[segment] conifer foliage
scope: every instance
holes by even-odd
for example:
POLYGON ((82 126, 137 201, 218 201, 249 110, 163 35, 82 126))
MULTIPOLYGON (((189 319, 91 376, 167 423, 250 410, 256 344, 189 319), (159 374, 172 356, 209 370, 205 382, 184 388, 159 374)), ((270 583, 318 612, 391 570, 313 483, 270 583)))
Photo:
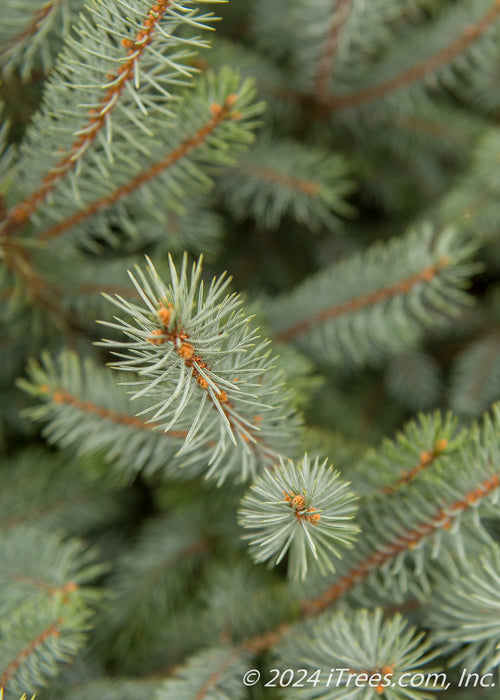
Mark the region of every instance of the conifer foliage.
POLYGON ((492 699, 498 695, 500 555, 500 392, 499 119, 500 4, 499 0, 228 0, 4 0, 0 9, 0 700, 78 698, 176 700, 377 700, 492 699))

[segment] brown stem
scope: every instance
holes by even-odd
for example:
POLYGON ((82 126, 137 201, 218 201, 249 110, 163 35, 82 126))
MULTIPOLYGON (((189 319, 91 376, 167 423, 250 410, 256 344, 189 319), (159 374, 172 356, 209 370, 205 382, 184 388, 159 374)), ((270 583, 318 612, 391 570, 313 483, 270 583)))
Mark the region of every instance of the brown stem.
POLYGON ((341 32, 350 14, 352 7, 352 0, 339 0, 336 3, 335 11, 328 31, 316 75, 314 92, 320 102, 326 101, 328 97, 329 85, 334 72, 336 57, 338 49, 341 32))
POLYGON ((212 673, 202 685, 192 700, 203 700, 207 694, 216 684, 224 672, 229 668, 231 664, 239 655, 237 650, 233 650, 212 673))
POLYGON ((423 78, 427 74, 435 71, 463 52, 483 35, 497 19, 500 15, 500 0, 495 0, 492 7, 475 23, 468 26, 457 39, 447 47, 400 74, 382 83, 365 88, 347 95, 332 96, 326 101, 331 110, 338 110, 358 106, 385 96, 423 78))
MULTIPOLYGON (((212 381, 211 385, 204 375, 211 370, 201 356, 196 353, 195 348, 189 341, 189 336, 177 324, 170 330, 167 329, 171 318, 171 308, 165 308, 159 301, 158 318, 160 327, 156 328, 147 339, 152 345, 161 345, 167 342, 172 343, 177 354, 191 371, 193 377, 201 389, 205 391, 213 407, 224 415, 230 426, 245 443, 249 444, 250 448, 259 451, 264 456, 272 458, 276 456, 259 438, 257 427, 248 425, 238 412, 234 408, 226 391, 221 389, 212 381)), ((258 420, 259 416, 255 416, 254 421, 258 420)))
POLYGON ((128 60, 122 63, 115 75, 109 76, 110 87, 106 91, 98 107, 88 111, 89 118, 78 137, 71 146, 67 154, 60 159, 56 165, 52 167, 42 181, 41 185, 24 200, 15 206, 7 213, 6 222, 6 233, 11 233, 20 228, 25 224, 61 179, 74 169, 90 145, 105 126, 107 116, 115 109, 123 92, 130 81, 134 79, 136 62, 140 59, 148 46, 152 43, 154 32, 159 22, 171 4, 171 0, 157 0, 151 7, 141 29, 134 40, 123 39, 122 44, 127 50, 128 60))
POLYGON ((467 134, 462 131, 458 128, 455 128, 450 125, 422 117, 418 117, 406 114, 395 114, 393 117, 393 123, 397 127, 411 131, 418 132, 438 138, 443 138, 454 141, 455 143, 462 144, 466 143, 468 139, 467 134))
MULTIPOLYGON (((365 578, 370 573, 403 552, 413 549, 418 543, 438 529, 449 529, 454 519, 463 512, 491 493, 500 486, 500 472, 485 480, 477 487, 468 492, 463 498, 455 501, 448 505, 438 509, 428 520, 402 534, 395 539, 366 557, 317 598, 303 602, 301 608, 302 618, 318 615, 333 604, 344 594, 365 578)), ((292 623, 283 623, 273 631, 248 639, 243 645, 244 649, 254 653, 259 653, 277 645, 287 633, 291 632, 293 628, 292 623)))
POLYGON ((431 466, 440 455, 441 455, 448 445, 447 440, 441 440, 436 443, 431 451, 423 451, 420 455, 418 463, 413 467, 410 470, 402 472, 398 478, 391 484, 385 486, 380 489, 380 492, 387 495, 392 493, 402 486, 407 484, 414 480, 420 473, 431 466))
POLYGON ((355 297, 337 305, 328 308, 314 314, 308 318, 298 322, 292 326, 279 332, 275 338, 280 341, 289 341, 298 336, 302 335, 313 327, 346 314, 354 313, 362 308, 366 308, 400 295, 407 295, 417 285, 424 282, 429 282, 450 262, 444 257, 435 265, 429 265, 419 272, 386 287, 355 297))
POLYGON ((257 177, 283 186, 292 189, 310 196, 314 196, 318 194, 320 187, 318 183, 309 180, 296 178, 281 173, 271 168, 256 166, 249 166, 242 169, 246 172, 257 177))
POLYGON ((52 586, 44 581, 35 579, 31 577, 23 575, 13 576, 13 580, 24 585, 29 585, 39 589, 45 592, 49 595, 63 594, 65 596, 76 591, 79 587, 77 583, 73 581, 67 583, 60 586, 52 586))
POLYGON ((445 507, 439 508, 429 520, 400 535, 394 540, 384 545, 382 550, 377 550, 364 559, 317 598, 304 603, 302 609, 304 615, 317 614, 332 604, 342 595, 373 571, 403 552, 413 548, 423 539, 439 529, 449 529, 453 521, 458 515, 478 502, 500 486, 500 472, 487 479, 476 488, 470 491, 461 499, 457 500, 445 507))
MULTIPOLYGON (((108 409, 88 401, 82 401, 68 392, 63 390, 51 389, 48 385, 43 385, 38 388, 45 394, 50 393, 53 401, 58 404, 66 404, 88 413, 92 413, 104 419, 119 425, 131 426, 143 430, 155 431, 159 423, 149 423, 137 417, 119 413, 108 409)), ((180 430, 165 433, 158 433, 170 437, 184 439, 188 431, 180 430)))
POLYGON ((194 149, 202 144, 211 133, 226 119, 230 116, 231 108, 234 103, 235 95, 229 95, 223 107, 212 105, 212 116, 206 124, 196 131, 194 135, 184 140, 179 147, 169 153, 161 160, 133 178, 127 183, 117 188, 110 194, 100 198, 86 207, 76 212, 63 221, 51 227, 40 234, 39 238, 43 240, 49 240, 62 234, 71 228, 115 203, 154 178, 169 168, 194 149))
POLYGON ((0 688, 6 687, 14 675, 27 658, 41 646, 46 641, 52 637, 59 637, 60 633, 60 626, 63 621, 63 618, 58 618, 55 623, 52 624, 44 630, 34 639, 30 642, 20 651, 16 657, 7 667, 0 677, 0 688))

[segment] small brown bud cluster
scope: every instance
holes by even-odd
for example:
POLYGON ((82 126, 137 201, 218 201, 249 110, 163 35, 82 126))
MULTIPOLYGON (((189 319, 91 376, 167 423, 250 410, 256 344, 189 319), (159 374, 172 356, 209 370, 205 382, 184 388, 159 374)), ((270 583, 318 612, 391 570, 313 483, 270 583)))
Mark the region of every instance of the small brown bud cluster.
POLYGON ((171 319, 173 309, 173 305, 169 303, 166 308, 161 302, 160 307, 157 312, 158 317, 162 327, 153 330, 150 337, 145 340, 154 345, 161 345, 171 338, 171 337, 167 330, 167 327, 171 319))
MULTIPOLYGON (((162 327, 154 329, 146 340, 153 345, 162 345, 168 341, 173 342, 176 353, 183 359, 187 366, 191 368, 195 379, 199 386, 206 391, 210 383, 203 377, 200 371, 207 368, 207 364, 200 356, 195 353, 195 348, 188 340, 188 335, 175 327, 169 330, 168 327, 172 320, 173 306, 170 302, 166 305, 161 301, 157 313, 161 326, 162 327)), ((226 391, 220 390, 217 394, 219 404, 229 404, 229 399, 226 391)))
POLYGON ((321 518, 320 513, 312 506, 306 507, 306 501, 304 496, 300 494, 289 493, 285 491, 284 494, 284 500, 290 504, 294 511, 295 517, 301 520, 305 520, 313 524, 318 523, 321 518))

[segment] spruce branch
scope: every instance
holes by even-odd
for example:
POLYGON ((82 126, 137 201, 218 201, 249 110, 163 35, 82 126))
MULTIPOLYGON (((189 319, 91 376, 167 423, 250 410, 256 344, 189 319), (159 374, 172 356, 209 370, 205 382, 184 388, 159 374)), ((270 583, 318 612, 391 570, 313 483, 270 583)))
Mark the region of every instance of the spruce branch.
POLYGON ((449 45, 402 72, 381 83, 366 87, 345 95, 333 95, 328 98, 327 103, 329 108, 334 111, 350 108, 357 107, 382 98, 411 84, 423 79, 427 75, 434 73, 468 50, 477 41, 490 30, 500 17, 500 5, 498 1, 494 0, 487 11, 474 23, 466 25, 460 36, 454 39, 449 45))
MULTIPOLYGON (((333 2, 329 0, 303 0, 290 11, 286 6, 281 9, 281 15, 288 13, 290 25, 287 49, 295 52, 294 61, 299 71, 299 80, 304 81, 307 94, 312 98, 320 111, 330 96, 332 88, 338 91, 340 86, 352 89, 359 81, 366 77, 370 79, 380 57, 393 48, 396 41, 395 29, 400 30, 425 13, 416 8, 423 4, 418 0, 409 7, 407 0, 372 0, 367 4, 352 0, 340 0, 333 2)), ((282 29, 283 20, 280 16, 275 34, 282 29)), ((265 30, 259 26, 261 34, 265 30)))
POLYGON ((53 346, 54 333, 64 332, 67 337, 79 333, 93 333, 95 318, 102 314, 104 303, 100 295, 102 291, 127 293, 125 284, 127 280, 125 265, 137 261, 137 255, 114 261, 105 261, 82 256, 81 250, 64 248, 52 249, 48 254, 26 240, 9 238, 0 245, 0 256, 5 264, 0 267, 0 297, 6 301, 1 310, 6 323, 5 332, 12 340, 21 335, 30 340, 30 355, 39 354, 42 349, 53 346))
POLYGON ((320 57, 316 74, 314 91, 316 96, 319 100, 324 102, 328 96, 330 84, 334 73, 336 54, 338 50, 342 30, 353 8, 354 0, 340 0, 336 4, 330 22, 320 57))
POLYGON ((483 674, 500 664, 500 634, 498 593, 500 581, 500 552, 497 543, 491 543, 483 548, 479 556, 456 562, 449 557, 443 558, 440 572, 437 577, 432 599, 427 616, 428 623, 432 631, 432 641, 441 654, 451 655, 450 665, 463 667, 473 670, 480 669, 483 674))
POLYGON ((431 414, 420 414, 417 419, 410 421, 393 439, 385 438, 377 448, 372 448, 356 463, 355 470, 358 480, 383 494, 390 495, 421 477, 426 470, 435 469, 442 457, 458 454, 467 436, 466 430, 458 430, 457 419, 450 413, 443 416, 437 411, 431 414))
POLYGON ((354 209, 345 199, 354 190, 347 162, 340 156, 319 148, 306 147, 291 140, 280 140, 266 135, 260 139, 247 155, 242 158, 236 168, 230 170, 219 179, 218 188, 229 209, 239 218, 244 219, 250 214, 267 228, 276 228, 286 214, 313 229, 339 226, 339 217, 352 216, 354 209))
POLYGON ((102 567, 94 564, 94 556, 77 542, 62 542, 59 535, 38 531, 33 528, 18 528, 0 537, 0 549, 2 560, 2 573, 0 579, 0 687, 4 687, 13 693, 20 693, 44 685, 59 672, 59 665, 75 656, 84 644, 90 625, 91 610, 89 603, 97 599, 96 591, 87 588, 85 584, 102 572, 102 567))
POLYGON ((68 320, 60 301, 59 287, 48 280, 40 272, 34 263, 32 253, 18 240, 7 239, 0 243, 0 258, 4 264, 3 277, 2 281, 4 285, 3 294, 11 303, 11 314, 14 315, 14 310, 26 305, 26 300, 61 320, 68 320))
POLYGON ((60 672, 59 666, 77 655, 84 646, 89 628, 89 611, 78 602, 64 602, 58 599, 41 608, 37 605, 25 605, 17 611, 15 615, 0 622, 1 639, 0 644, 0 685, 13 693, 22 693, 28 688, 44 686, 60 672))
POLYGON ((212 14, 199 15, 191 0, 159 0, 153 3, 148 0, 131 0, 124 5, 118 0, 104 3, 99 0, 91 0, 64 52, 60 57, 57 70, 49 83, 42 112, 38 114, 24 143, 22 156, 18 165, 22 186, 27 194, 7 212, 3 230, 13 234, 29 220, 62 180, 73 174, 72 188, 78 202, 77 174, 84 155, 103 176, 114 159, 113 150, 120 154, 132 138, 140 141, 141 134, 150 134, 155 121, 173 115, 165 106, 173 100, 170 90, 173 84, 184 84, 194 70, 185 65, 192 52, 191 46, 204 46, 205 42, 196 37, 181 37, 178 30, 183 25, 198 29, 205 28, 212 14), (146 118, 151 113, 149 129, 134 115, 138 108, 146 118), (40 154, 35 166, 31 158, 33 151, 40 154))
POLYGON ((223 698, 231 698, 231 700, 243 700, 246 694, 246 689, 241 680, 246 670, 248 670, 249 656, 240 650, 229 647, 214 647, 208 650, 203 651, 190 658, 185 666, 178 670, 175 677, 164 682, 155 696, 156 700, 219 700, 223 698))
POLYGON ((240 308, 241 301, 236 294, 226 294, 230 280, 224 276, 213 279, 206 291, 201 278, 201 260, 193 266, 189 278, 186 255, 178 272, 169 257, 171 281, 169 286, 161 279, 150 260, 145 274, 139 267, 131 278, 145 305, 141 306, 119 297, 108 299, 132 318, 130 322, 117 317, 116 322, 101 322, 125 334, 129 340, 123 341, 106 340, 101 343, 120 358, 112 367, 136 375, 128 384, 134 387, 132 401, 145 396, 149 406, 138 414, 152 413, 150 420, 159 423, 164 432, 189 425, 187 434, 178 455, 186 454, 208 443, 210 453, 208 474, 223 480, 234 466, 226 453, 228 438, 244 461, 239 471, 242 480, 276 459, 278 446, 286 451, 284 440, 287 433, 286 418, 294 420, 287 393, 282 390, 282 377, 273 368, 267 341, 260 341, 256 331, 250 328, 249 320, 240 308))
POLYGON ((438 469, 420 471, 419 477, 396 491, 367 499, 361 505, 358 521, 365 535, 352 561, 344 563, 344 571, 324 593, 303 604, 304 614, 315 614, 327 608, 358 584, 368 580, 376 585, 381 579, 397 599, 408 593, 410 582, 418 591, 429 590, 426 562, 437 557, 442 548, 453 548, 461 554, 464 541, 459 533, 462 525, 469 526, 478 533, 484 533, 479 514, 487 515, 492 503, 496 503, 500 495, 500 447, 497 434, 500 410, 496 404, 493 419, 486 415, 481 427, 473 427, 459 450, 440 457, 438 469), (408 577, 408 566, 412 571, 412 577, 408 577))
POLYGON ((347 482, 340 480, 340 473, 327 465, 327 460, 320 464, 319 459, 311 461, 307 454, 298 463, 280 460, 280 466, 273 470, 269 469, 257 479, 243 499, 239 513, 239 523, 245 530, 243 537, 250 541, 250 552, 257 562, 269 561, 276 566, 290 550, 289 573, 292 578, 304 580, 311 565, 316 564, 322 573, 335 571, 334 558, 341 556, 338 546, 351 547, 358 530, 357 525, 351 522, 357 509, 354 503, 356 497, 349 491, 347 482))
POLYGON ((0 616, 6 619, 24 604, 38 599, 39 605, 44 605, 57 597, 67 601, 72 597, 76 597, 87 603, 92 603, 99 597, 96 590, 85 585, 96 579, 106 568, 96 563, 96 552, 86 547, 77 540, 62 541, 61 535, 36 529, 32 526, 25 526, 2 532, 0 536, 0 553, 2 564, 2 570, 0 574, 0 616))
MULTIPOLYGON (((435 689, 396 685, 403 674, 425 673, 427 661, 441 653, 444 662, 488 670, 500 664, 498 506, 500 495, 500 404, 476 427, 445 414, 420 415, 373 451, 367 444, 401 425, 407 412, 450 397, 438 396, 437 370, 452 380, 452 405, 468 416, 488 407, 496 391, 497 306, 482 299, 483 286, 498 274, 496 250, 479 251, 488 273, 472 280, 478 314, 464 313, 465 288, 476 273, 475 247, 498 237, 499 129, 487 130, 498 110, 500 0, 265 0, 229 4, 226 38, 235 28, 245 49, 223 39, 205 59, 192 60, 211 17, 196 0, 88 0, 79 20, 72 14, 84 0, 4 0, 7 28, 0 26, 0 55, 7 73, 58 64, 45 83, 45 99, 18 152, 7 144, 17 133, 0 132, 0 295, 0 361, 5 400, 0 409, 0 680, 11 700, 49 684, 48 699, 232 700, 275 695, 273 688, 245 689, 242 677, 254 663, 263 670, 264 652, 277 653, 286 698, 424 700, 435 689), (104 614, 93 618, 95 555, 67 535, 98 541, 114 570, 100 585, 116 592, 104 614), (64 452, 18 446, 38 434, 19 421, 18 406, 29 400, 12 386, 28 356, 40 356, 42 345, 49 349, 19 383, 34 399, 28 414, 43 425, 41 437, 64 452), (223 274, 227 262, 254 295, 264 285, 279 295, 254 304, 265 317, 260 330, 223 274), (231 238, 213 279, 176 253, 199 253, 223 240, 223 221, 231 238), (252 73, 269 101, 273 137, 237 161, 252 140, 262 112, 251 81, 240 81, 252 73), (361 687, 351 682, 294 686, 300 672, 334 667, 366 677, 361 687), (109 333, 92 359, 85 359, 95 317, 105 319, 109 333), (349 223, 350 165, 354 163, 359 179, 357 224, 349 223), (278 247, 292 218, 291 244, 307 229, 320 231, 310 245, 278 247), (428 642, 397 613, 406 609, 420 629, 431 629, 428 642), (322 457, 349 468, 348 484, 322 457), (137 264, 128 289, 118 273, 137 264), (284 342, 274 358, 267 336, 284 342), (305 443, 298 408, 310 421, 305 443), (110 672, 133 674, 134 679, 103 677, 110 672), (355 238, 333 236, 340 225, 355 238), (207 66, 231 65, 214 75, 207 66), (295 582, 281 577, 286 563, 295 582), (157 263, 142 264, 146 250, 157 263), (97 358, 113 359, 108 371, 97 358), (190 655, 183 669, 171 670, 190 655)), ((16 111, 18 78, 11 77, 4 114, 16 111)), ((470 693, 452 688, 451 698, 470 693)))
POLYGON ((385 620, 382 610, 378 608, 371 612, 364 609, 341 611, 328 615, 287 637, 278 650, 278 664, 283 662, 295 669, 306 669, 308 681, 296 688, 294 683, 287 691, 286 697, 294 700, 314 698, 318 700, 375 700, 382 695, 389 700, 430 700, 434 697, 424 688, 414 688, 404 682, 403 674, 408 674, 405 678, 413 677, 434 656, 429 653, 429 643, 398 614, 385 620))
POLYGON ((68 35, 71 25, 84 5, 84 0, 46 0, 42 3, 38 0, 7 0, 2 5, 2 26, 0 30, 0 56, 2 73, 7 76, 18 70, 23 80, 28 80, 33 72, 39 65, 44 73, 49 72, 66 36, 68 35))
POLYGON ((301 284, 290 293, 270 302, 268 306, 268 318, 278 340, 296 342, 303 351, 321 360, 337 364, 376 361, 381 355, 405 348, 415 342, 423 327, 440 323, 447 316, 456 314, 460 306, 469 300, 462 290, 468 278, 476 269, 470 260, 474 248, 451 229, 445 229, 436 233, 429 224, 385 244, 375 244, 366 251, 326 268, 301 284))
POLYGON ((211 636, 226 641, 230 640, 235 644, 242 644, 245 649, 248 639, 275 627, 283 621, 296 616, 296 597, 286 581, 276 576, 276 572, 257 567, 247 558, 238 558, 233 555, 230 560, 209 566, 200 595, 204 606, 202 618, 206 620, 206 629, 211 631, 211 636))
MULTIPOLYGON (((109 371, 99 367, 89 359, 81 363, 76 354, 66 351, 54 362, 46 352, 42 357, 42 364, 32 361, 28 367, 29 381, 20 380, 20 386, 43 402, 29 411, 30 418, 47 423, 43 433, 49 441, 63 447, 73 447, 79 455, 105 454, 108 461, 114 464, 115 473, 122 471, 126 478, 130 478, 139 472, 149 476, 158 472, 171 478, 189 478, 196 474, 195 468, 182 470, 182 461, 173 459, 188 434, 188 427, 165 432, 158 430, 160 425, 134 415, 129 399, 109 371)), ((205 465, 202 459, 200 469, 205 465)))
MULTIPOLYGON (((118 184, 104 195, 95 196, 102 191, 102 185, 89 191, 84 198, 90 200, 75 210, 69 187, 64 200, 59 208, 47 212, 47 227, 42 226, 37 236, 42 241, 49 241, 75 228, 74 236, 80 244, 88 234, 85 224, 90 217, 99 234, 112 241, 109 223, 114 215, 120 217, 123 229, 131 237, 148 236, 151 225, 168 229, 168 219, 180 208, 181 214, 189 195, 197 197, 212 185, 210 176, 218 167, 230 165, 237 153, 251 142, 262 105, 253 102, 254 90, 249 80, 241 83, 238 77, 226 68, 218 74, 208 73, 199 80, 195 89, 188 93, 178 109, 178 122, 173 130, 171 125, 159 127, 147 144, 149 159, 138 155, 138 160, 143 166, 139 171, 117 158, 110 174, 111 181, 118 184), (158 143, 167 151, 158 159, 158 143), (165 192, 170 192, 170 206, 165 206, 165 192), (131 175, 124 180, 123 174, 124 164, 131 175), (60 219, 55 223, 49 224, 49 217, 60 219), (191 192, 182 193, 188 182, 191 192)), ((126 155, 130 160, 130 147, 126 155)))

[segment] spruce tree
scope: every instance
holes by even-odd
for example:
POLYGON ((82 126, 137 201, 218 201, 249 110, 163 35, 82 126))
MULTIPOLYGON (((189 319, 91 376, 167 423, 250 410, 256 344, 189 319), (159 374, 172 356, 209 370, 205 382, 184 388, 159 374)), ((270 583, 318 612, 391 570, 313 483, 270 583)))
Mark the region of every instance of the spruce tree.
POLYGON ((2 0, 0 30, 1 97, 0 162, 0 471, 0 697, 4 700, 122 699, 181 700, 374 700, 498 698, 500 654, 500 368, 500 257, 498 250, 500 171, 500 0, 229 0, 2 0))

